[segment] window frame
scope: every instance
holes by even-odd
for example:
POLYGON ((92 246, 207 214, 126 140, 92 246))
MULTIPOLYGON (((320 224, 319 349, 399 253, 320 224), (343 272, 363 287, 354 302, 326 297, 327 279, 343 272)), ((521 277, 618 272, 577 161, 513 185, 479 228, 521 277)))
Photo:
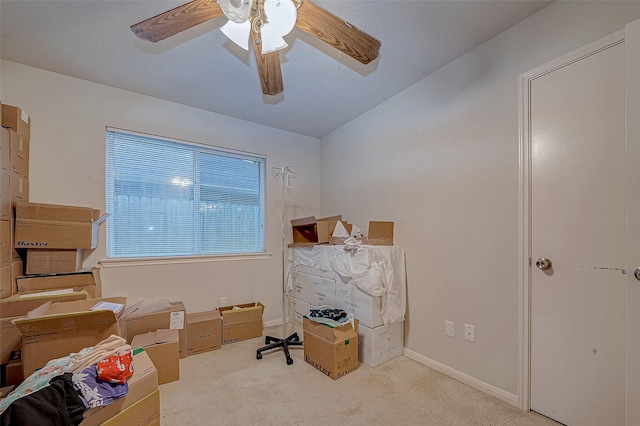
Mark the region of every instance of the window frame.
MULTIPOLYGON (((256 235, 263 246, 261 251, 232 252, 222 253, 198 253, 149 256, 114 256, 112 246, 114 237, 113 233, 114 225, 112 216, 108 217, 106 223, 106 258, 99 262, 106 267, 124 264, 129 265, 139 265, 177 263, 193 263, 213 261, 247 259, 263 259, 271 256, 267 251, 267 159, 266 155, 178 139, 106 126, 105 137, 105 197, 107 209, 107 213, 112 213, 110 208, 115 201, 115 190, 114 167, 109 150, 109 132, 154 140, 160 143, 176 144, 181 147, 192 148, 194 153, 203 153, 215 155, 227 155, 253 161, 259 164, 259 185, 258 204, 260 208, 258 229, 256 229, 256 235)), ((203 231, 200 222, 199 212, 201 200, 199 199, 200 189, 200 173, 199 169, 200 159, 194 161, 194 171, 197 175, 196 183, 197 187, 193 193, 198 195, 193 201, 193 209, 194 217, 192 223, 198 230, 194 235, 195 240, 203 231)), ((194 243, 194 248, 202 249, 198 243, 194 243)))

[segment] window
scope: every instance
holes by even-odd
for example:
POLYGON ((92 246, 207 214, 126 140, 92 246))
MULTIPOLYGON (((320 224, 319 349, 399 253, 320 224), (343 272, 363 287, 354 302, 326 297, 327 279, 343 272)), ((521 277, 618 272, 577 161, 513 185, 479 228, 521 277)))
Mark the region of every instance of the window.
POLYGON ((224 150, 108 128, 106 138, 106 179, 107 211, 111 214, 107 222, 107 253, 109 258, 167 257, 251 253, 264 252, 265 184, 265 156, 224 150))

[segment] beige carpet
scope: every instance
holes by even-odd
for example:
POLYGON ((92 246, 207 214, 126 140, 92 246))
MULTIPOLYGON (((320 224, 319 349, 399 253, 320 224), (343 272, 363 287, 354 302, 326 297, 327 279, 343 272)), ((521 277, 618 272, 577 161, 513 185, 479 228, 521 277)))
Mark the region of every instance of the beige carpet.
MULTIPOLYGON (((218 350, 181 359, 180 381, 161 385, 161 421, 163 426, 178 425, 390 425, 398 426, 407 425, 557 425, 559 424, 533 412, 524 412, 493 397, 489 396, 421 364, 402 356, 374 368, 361 364, 358 370, 335 381, 317 371, 303 360, 302 347, 291 349, 294 365, 286 365, 284 353, 280 350, 264 354, 262 361, 255 358, 256 349, 265 344, 262 338, 225 345, 218 350)), ((281 327, 265 329, 265 334, 281 336, 281 327)))

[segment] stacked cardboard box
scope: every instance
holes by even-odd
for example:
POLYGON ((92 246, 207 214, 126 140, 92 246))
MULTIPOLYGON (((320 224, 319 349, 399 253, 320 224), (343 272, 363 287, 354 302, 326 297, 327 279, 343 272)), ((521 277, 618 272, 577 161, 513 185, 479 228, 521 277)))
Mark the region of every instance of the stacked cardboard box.
POLYGON ((0 148, 0 300, 15 294, 15 278, 23 273, 23 263, 18 253, 13 247, 13 210, 18 201, 29 201, 29 157, 30 135, 30 118, 20 107, 2 104, 1 109, 0 148))

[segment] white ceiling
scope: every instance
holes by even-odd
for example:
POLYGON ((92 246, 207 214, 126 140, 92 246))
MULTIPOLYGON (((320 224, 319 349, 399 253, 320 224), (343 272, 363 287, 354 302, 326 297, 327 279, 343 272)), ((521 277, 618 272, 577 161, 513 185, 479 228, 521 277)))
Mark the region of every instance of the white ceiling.
POLYGON ((285 38, 290 46, 281 52, 284 92, 276 96, 262 95, 253 53, 242 50, 226 39, 219 29, 227 19, 223 17, 205 23, 155 44, 138 39, 130 30, 131 25, 182 4, 187 1, 132 1, 108 0, 66 1, 0 0, 1 57, 7 60, 191 106, 293 132, 319 138, 367 111, 428 75, 444 65, 548 5, 550 1, 502 0, 389 1, 369 0, 315 1, 321 6, 380 40, 382 45, 379 58, 368 65, 364 65, 296 28, 285 38))

